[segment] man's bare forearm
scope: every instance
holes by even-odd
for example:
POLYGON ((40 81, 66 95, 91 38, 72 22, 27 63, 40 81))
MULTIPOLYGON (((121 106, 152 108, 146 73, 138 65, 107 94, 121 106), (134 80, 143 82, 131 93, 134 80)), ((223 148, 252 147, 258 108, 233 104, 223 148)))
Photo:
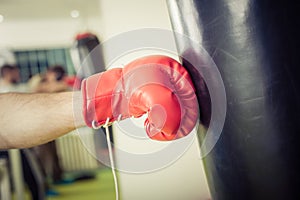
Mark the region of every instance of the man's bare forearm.
POLYGON ((15 148, 21 148, 30 147, 48 142, 73 130, 77 127, 84 126, 84 121, 81 114, 81 97, 80 92, 63 92, 65 93, 25 94, 14 93, 2 94, 0 96, 0 149, 15 148))

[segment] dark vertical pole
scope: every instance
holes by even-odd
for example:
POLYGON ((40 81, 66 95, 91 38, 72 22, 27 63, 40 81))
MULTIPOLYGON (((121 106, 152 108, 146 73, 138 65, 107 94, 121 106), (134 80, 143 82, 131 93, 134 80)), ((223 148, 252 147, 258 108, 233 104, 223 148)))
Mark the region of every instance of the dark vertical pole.
MULTIPOLYGON (((294 199, 299 193, 299 174, 300 168, 296 161, 299 157, 300 111, 300 94, 299 61, 300 45, 299 40, 300 36, 299 4, 291 1, 250 0, 167 0, 170 17, 174 31, 187 35, 201 44, 208 52, 218 67, 224 82, 227 100, 227 110, 225 124, 220 139, 211 153, 204 159, 205 169, 213 199, 217 200, 290 199, 294 199)), ((188 44, 177 41, 178 48, 181 55, 192 52, 188 44)))

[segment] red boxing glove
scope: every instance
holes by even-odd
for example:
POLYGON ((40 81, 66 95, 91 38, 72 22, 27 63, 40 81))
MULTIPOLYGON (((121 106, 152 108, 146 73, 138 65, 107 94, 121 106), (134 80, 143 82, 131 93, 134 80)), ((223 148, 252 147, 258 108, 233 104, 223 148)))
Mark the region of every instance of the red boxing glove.
POLYGON ((147 113, 148 116, 145 122, 146 131, 149 137, 156 140, 171 140, 183 137, 191 132, 197 122, 198 116, 198 104, 191 79, 188 73, 182 65, 172 58, 165 56, 148 56, 136 60, 130 63, 123 68, 115 68, 102 73, 96 74, 82 81, 82 91, 84 103, 83 108, 84 117, 87 125, 91 127, 93 122, 97 126, 104 125, 107 119, 112 122, 118 119, 124 119, 130 117, 139 117, 147 113))

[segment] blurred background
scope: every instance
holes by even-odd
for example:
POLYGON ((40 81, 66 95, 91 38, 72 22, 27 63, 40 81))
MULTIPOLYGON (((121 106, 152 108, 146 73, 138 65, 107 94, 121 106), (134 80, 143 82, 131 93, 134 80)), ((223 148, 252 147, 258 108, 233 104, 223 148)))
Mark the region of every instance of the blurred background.
MULTIPOLYGON (((17 91, 26 92, 57 92, 71 90, 76 78, 80 61, 97 44, 108 40, 117 34, 141 28, 159 28, 172 30, 167 7, 165 0, 129 0, 123 1, 115 0, 0 0, 0 66, 12 65, 18 73, 11 83, 11 87, 3 83, 0 88, 1 92, 17 91), (51 73, 55 73, 55 83, 51 83, 51 73), (90 45, 89 40, 96 42, 90 45)), ((104 131, 96 132, 84 127, 79 133, 75 131, 51 143, 30 149, 2 151, 0 180, 1 180, 0 200, 55 199, 59 200, 68 199, 103 199, 107 200, 115 199, 114 181, 109 167, 98 161, 94 156, 103 152, 107 156, 107 143, 98 137, 104 131), (89 146, 88 150, 85 146, 89 146)), ((118 171, 117 175, 119 184, 120 199, 134 200, 139 199, 209 199, 210 196, 203 170, 202 161, 199 157, 199 146, 196 138, 183 155, 171 165, 154 172, 137 174, 118 171)), ((113 127, 113 139, 115 144, 136 152, 150 142, 148 141, 133 143, 121 137, 119 127, 113 127)), ((99 55, 100 59, 94 62, 106 64, 105 48, 99 55)), ((93 72, 82 73, 80 79, 96 72, 105 70, 105 66, 93 72)), ((120 62, 116 61, 115 65, 126 62, 132 58, 125 58, 120 62)), ((115 153, 116 161, 121 158, 115 153)))

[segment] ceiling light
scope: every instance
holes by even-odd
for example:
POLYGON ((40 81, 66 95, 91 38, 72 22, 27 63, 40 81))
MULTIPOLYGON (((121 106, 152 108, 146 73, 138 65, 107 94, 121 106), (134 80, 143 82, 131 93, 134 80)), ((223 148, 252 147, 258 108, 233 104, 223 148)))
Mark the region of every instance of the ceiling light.
POLYGON ((80 16, 80 12, 77 10, 72 10, 70 13, 71 17, 74 18, 78 18, 80 16))

